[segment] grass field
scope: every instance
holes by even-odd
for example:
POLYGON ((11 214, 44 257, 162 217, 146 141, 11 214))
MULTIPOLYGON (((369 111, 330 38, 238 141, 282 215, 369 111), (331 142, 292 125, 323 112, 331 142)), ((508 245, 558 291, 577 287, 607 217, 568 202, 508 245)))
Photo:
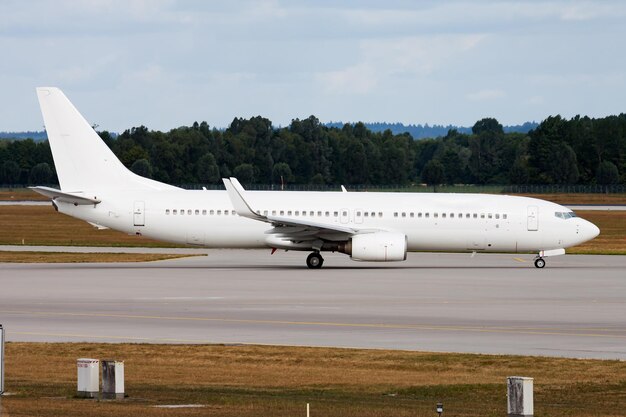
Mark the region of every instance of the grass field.
POLYGON ((178 258, 192 256, 190 255, 160 254, 121 253, 77 253, 55 252, 16 252, 0 251, 0 263, 6 262, 15 263, 92 263, 115 262, 147 262, 178 258))
MULTIPOLYGON (((130 235, 110 230, 98 230, 84 222, 56 212, 51 206, 0 206, 0 245, 68 245, 91 246, 127 246, 172 247, 176 245, 155 241, 134 235, 130 235)), ((580 246, 568 249, 568 253, 589 254, 626 254, 626 211, 578 211, 578 215, 595 223, 601 230, 601 235, 595 239, 580 246)))
POLYGON ((499 356, 346 349, 251 346, 35 343, 8 343, 6 347, 6 390, 14 395, 3 398, 4 416, 193 416, 200 415, 223 416, 305 416, 305 403, 311 403, 311 416, 433 416, 436 402, 443 401, 445 409, 444 416, 506 416, 506 377, 516 375, 535 377, 535 415, 556 417, 623 416, 626 409, 626 362, 511 356, 499 356), (125 361, 126 391, 128 399, 116 402, 76 399, 76 358, 112 358, 125 361), (167 410, 152 407, 167 404, 202 404, 205 408, 167 410))

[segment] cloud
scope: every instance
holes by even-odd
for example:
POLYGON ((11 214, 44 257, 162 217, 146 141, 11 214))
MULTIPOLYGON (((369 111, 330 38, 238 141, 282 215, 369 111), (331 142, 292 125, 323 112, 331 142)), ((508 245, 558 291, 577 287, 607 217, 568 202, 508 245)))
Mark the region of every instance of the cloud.
POLYGON ((405 80, 409 78, 425 78, 476 48, 485 37, 483 34, 466 35, 424 36, 402 38, 367 40, 361 42, 359 48, 360 53, 357 57, 356 62, 341 69, 322 72, 315 75, 315 79, 327 93, 363 94, 371 92, 375 88, 386 88, 389 81, 396 80, 405 80))
POLYGON ((377 86, 378 82, 377 76, 374 69, 366 64, 359 64, 340 70, 321 73, 315 75, 315 79, 322 87, 325 92, 329 94, 365 94, 370 92, 377 86))
POLYGON ((486 101, 498 99, 505 97, 506 93, 504 91, 496 89, 485 89, 475 92, 471 93, 466 96, 469 100, 476 101, 486 101))

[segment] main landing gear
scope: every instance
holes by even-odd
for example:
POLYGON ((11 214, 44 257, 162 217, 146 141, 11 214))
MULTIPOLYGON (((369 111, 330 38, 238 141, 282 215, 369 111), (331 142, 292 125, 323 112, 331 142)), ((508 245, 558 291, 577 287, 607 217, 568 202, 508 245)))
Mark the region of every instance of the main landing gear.
POLYGON ((543 258, 538 256, 534 261, 534 264, 536 268, 544 268, 546 263, 544 259, 543 258))
POLYGON ((309 269, 319 269, 322 267, 324 260, 320 253, 316 251, 308 255, 306 262, 309 269))

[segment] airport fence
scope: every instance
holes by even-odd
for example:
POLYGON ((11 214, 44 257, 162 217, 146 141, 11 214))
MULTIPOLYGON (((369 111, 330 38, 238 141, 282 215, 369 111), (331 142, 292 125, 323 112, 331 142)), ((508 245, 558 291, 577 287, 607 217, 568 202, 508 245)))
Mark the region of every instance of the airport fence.
MULTIPOLYGON (((626 184, 605 185, 593 184, 583 185, 579 184, 573 185, 551 184, 509 185, 486 185, 468 184, 442 185, 434 187, 423 184, 397 185, 361 185, 348 184, 344 187, 349 191, 362 191, 414 192, 469 193, 512 194, 559 194, 566 193, 571 194, 626 194, 626 184)), ((332 185, 322 184, 243 184, 245 189, 254 190, 316 191, 341 191, 341 184, 332 185)), ((174 184, 185 189, 191 189, 224 190, 224 185, 220 184, 174 184)), ((0 189, 9 190, 16 190, 28 188, 29 184, 0 184, 0 189)), ((50 187, 59 188, 58 184, 46 184, 50 187)))

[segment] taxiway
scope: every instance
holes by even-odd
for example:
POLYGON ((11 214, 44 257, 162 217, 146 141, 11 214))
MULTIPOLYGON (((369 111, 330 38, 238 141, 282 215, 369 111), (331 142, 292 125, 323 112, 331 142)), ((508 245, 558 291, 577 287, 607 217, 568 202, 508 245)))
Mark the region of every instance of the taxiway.
POLYGON ((410 254, 407 262, 383 264, 354 262, 339 254, 326 254, 323 270, 308 270, 304 265, 305 253, 243 250, 205 250, 206 256, 147 263, 103 264, 0 264, 0 318, 9 341, 75 341, 177 343, 241 343, 348 347, 559 356, 626 360, 626 257, 569 255, 547 259, 547 267, 541 270, 532 267, 532 255, 410 254))

